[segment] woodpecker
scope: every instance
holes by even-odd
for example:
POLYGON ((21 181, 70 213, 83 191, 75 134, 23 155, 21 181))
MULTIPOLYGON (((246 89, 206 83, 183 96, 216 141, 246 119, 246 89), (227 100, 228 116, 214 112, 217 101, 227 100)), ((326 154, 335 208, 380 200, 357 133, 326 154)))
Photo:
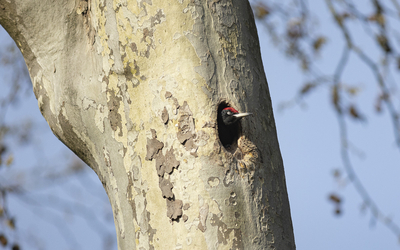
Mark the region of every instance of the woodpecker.
POLYGON ((237 122, 242 118, 246 116, 252 115, 252 113, 239 113, 238 111, 231 107, 226 107, 228 108, 224 108, 221 112, 221 115, 223 123, 228 126, 236 123, 237 122))

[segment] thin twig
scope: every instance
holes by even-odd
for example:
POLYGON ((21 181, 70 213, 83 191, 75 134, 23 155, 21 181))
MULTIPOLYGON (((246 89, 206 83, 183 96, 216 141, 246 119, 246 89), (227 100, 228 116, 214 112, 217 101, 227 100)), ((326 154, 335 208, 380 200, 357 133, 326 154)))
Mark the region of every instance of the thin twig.
MULTIPOLYGON (((383 214, 383 213, 371 197, 359 178, 354 169, 351 163, 348 145, 349 145, 348 138, 347 128, 345 120, 345 116, 343 112, 336 112, 337 118, 339 125, 340 137, 341 141, 340 145, 340 149, 342 161, 348 177, 351 182, 361 197, 365 206, 369 208, 374 218, 375 218, 388 228, 400 239, 400 230, 399 226, 383 214)), ((349 58, 350 51, 354 51, 354 46, 352 50, 346 45, 343 50, 341 58, 336 68, 333 78, 333 83, 336 87, 337 91, 340 91, 340 81, 341 77, 349 58)))

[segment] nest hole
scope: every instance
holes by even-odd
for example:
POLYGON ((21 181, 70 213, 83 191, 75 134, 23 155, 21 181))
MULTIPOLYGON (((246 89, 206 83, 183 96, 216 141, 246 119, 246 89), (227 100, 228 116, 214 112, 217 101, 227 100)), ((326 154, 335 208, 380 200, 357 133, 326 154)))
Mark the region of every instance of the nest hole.
POLYGON ((225 125, 222 120, 222 116, 221 114, 222 110, 228 107, 232 107, 226 101, 222 101, 218 106, 218 110, 217 125, 219 139, 224 148, 228 151, 232 153, 236 151, 237 147, 237 142, 241 135, 241 130, 242 132, 240 120, 237 122, 231 125, 225 125))

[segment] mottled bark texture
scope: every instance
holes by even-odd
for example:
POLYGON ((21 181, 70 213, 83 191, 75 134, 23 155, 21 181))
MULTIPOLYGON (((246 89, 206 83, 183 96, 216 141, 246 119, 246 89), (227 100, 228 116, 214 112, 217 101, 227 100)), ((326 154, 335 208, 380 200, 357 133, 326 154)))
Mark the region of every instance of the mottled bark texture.
POLYGON ((16 42, 25 57, 40 109, 55 135, 80 157, 97 173, 109 197, 114 213, 119 249, 294 249, 294 239, 284 174, 268 88, 261 60, 257 33, 251 8, 246 0, 84 0, 0 0, 0 22, 16 42), (231 145, 222 145, 218 139, 217 112, 220 104, 233 107, 242 112, 254 112, 253 116, 241 120, 237 137, 231 145))

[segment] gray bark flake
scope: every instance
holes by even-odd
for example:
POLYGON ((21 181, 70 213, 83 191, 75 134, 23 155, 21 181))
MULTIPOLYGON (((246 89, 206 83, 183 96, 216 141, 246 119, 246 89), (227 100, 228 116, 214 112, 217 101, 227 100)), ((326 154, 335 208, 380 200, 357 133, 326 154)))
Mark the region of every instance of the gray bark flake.
POLYGON ((168 180, 164 178, 160 178, 159 184, 160 190, 161 188, 163 198, 173 199, 174 195, 172 191, 173 186, 171 182, 168 180))
POLYGON ((168 199, 166 200, 167 204, 167 217, 171 218, 172 220, 176 220, 180 217, 181 217, 183 213, 182 210, 183 204, 182 200, 170 200, 168 199))
POLYGON ((164 124, 167 124, 169 119, 169 115, 167 110, 165 106, 164 108, 161 115, 161 119, 164 124))
POLYGON ((176 158, 174 154, 174 150, 172 146, 171 147, 169 151, 168 149, 165 155, 165 157, 161 152, 156 154, 153 158, 156 159, 156 169, 158 176, 163 177, 165 173, 170 174, 173 172, 173 169, 177 169, 180 164, 180 162, 176 160, 176 158))
POLYGON ((168 91, 166 91, 165 96, 166 99, 168 99, 172 97, 172 93, 168 91))
POLYGON ((194 121, 193 120, 193 115, 186 101, 185 101, 181 107, 180 106, 179 112, 180 116, 178 120, 178 130, 177 137, 180 143, 183 144, 189 139, 192 138, 195 133, 194 121))
POLYGON ((171 99, 173 102, 172 108, 173 112, 173 114, 177 115, 177 111, 180 107, 178 100, 174 97, 173 97, 171 92, 167 91, 166 90, 165 97, 167 99, 171 99))
POLYGON ((151 161, 160 150, 164 147, 164 143, 161 142, 156 139, 156 133, 154 129, 151 130, 153 138, 151 139, 147 138, 147 146, 146 144, 147 153, 145 159, 146 160, 151 161))
POLYGON ((156 163, 156 170, 159 177, 159 187, 161 191, 163 199, 166 199, 167 205, 167 216, 173 220, 178 220, 178 218, 182 216, 183 201, 174 199, 173 186, 169 179, 169 174, 172 174, 173 170, 177 168, 181 164, 177 160, 174 154, 174 150, 172 146, 166 153, 164 157, 162 150, 165 144, 157 140, 157 135, 155 130, 151 128, 152 139, 147 138, 147 154, 145 159, 149 161, 155 159, 156 163))
POLYGON ((122 99, 121 97, 116 95, 114 90, 108 90, 109 98, 108 105, 109 113, 108 117, 110 121, 111 128, 115 131, 119 128, 120 130, 118 135, 122 137, 122 125, 121 120, 122 120, 121 116, 118 112, 120 104, 120 103, 122 99))
POLYGON ((164 166, 165 159, 164 154, 163 156, 162 152, 158 154, 157 154, 155 158, 156 160, 156 169, 158 176, 163 177, 165 172, 165 164, 164 166))
POLYGON ((198 157, 197 156, 196 152, 198 147, 195 143, 194 140, 197 136, 196 134, 194 121, 192 112, 191 111, 186 101, 185 101, 181 107, 179 109, 179 113, 180 115, 178 119, 178 128, 177 137, 180 143, 184 145, 186 150, 196 157, 198 157))
POLYGON ((242 234, 240 230, 241 229, 232 228, 228 228, 227 224, 224 223, 221 219, 221 218, 214 214, 213 215, 210 220, 210 224, 213 226, 217 226, 218 228, 217 232, 218 242, 223 244, 226 245, 228 244, 228 240, 233 230, 234 236, 234 237, 232 241, 232 248, 230 249, 245 249, 243 245, 242 238, 242 234))
POLYGON ((174 154, 174 150, 171 146, 170 150, 167 151, 165 157, 165 162, 164 164, 165 168, 165 172, 169 174, 171 174, 173 170, 174 169, 178 168, 178 167, 180 164, 180 162, 176 160, 176 158, 174 154))
POLYGON ((206 222, 209 210, 209 206, 206 202, 201 208, 200 206, 199 217, 199 221, 198 228, 203 232, 207 231, 206 230, 206 222))
POLYGON ((188 210, 190 208, 190 204, 189 203, 185 203, 185 205, 183 207, 184 210, 188 210))

